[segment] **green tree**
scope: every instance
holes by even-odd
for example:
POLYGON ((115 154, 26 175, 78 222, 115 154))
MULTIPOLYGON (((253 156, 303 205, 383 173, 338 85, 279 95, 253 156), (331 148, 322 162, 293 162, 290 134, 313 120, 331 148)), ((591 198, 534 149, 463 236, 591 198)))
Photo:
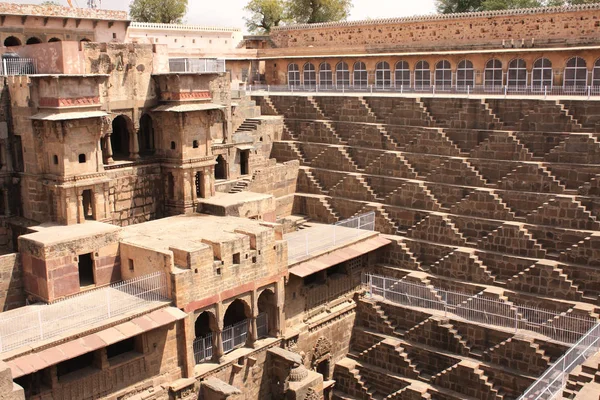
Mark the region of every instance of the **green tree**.
POLYGON ((249 31, 255 33, 266 33, 270 32, 271 28, 279 25, 284 19, 284 4, 282 0, 251 0, 244 9, 250 13, 250 17, 245 17, 246 25, 249 31))
POLYGON ((481 7, 482 0, 435 0, 436 8, 438 13, 445 14, 480 11, 481 7))
POLYGON ((318 23, 343 20, 347 18, 352 4, 351 0, 287 0, 286 9, 288 17, 296 23, 318 23))
POLYGON ((529 8, 542 7, 546 4, 539 0, 484 0, 482 4, 482 9, 487 11, 490 10, 503 10, 510 9, 529 8))
POLYGON ((138 22, 165 23, 181 23, 183 17, 187 11, 188 0, 135 0, 131 3, 129 13, 132 20, 138 22))
POLYGON ((47 0, 40 3, 40 5, 45 6, 60 6, 62 5, 58 2, 53 0, 47 0))

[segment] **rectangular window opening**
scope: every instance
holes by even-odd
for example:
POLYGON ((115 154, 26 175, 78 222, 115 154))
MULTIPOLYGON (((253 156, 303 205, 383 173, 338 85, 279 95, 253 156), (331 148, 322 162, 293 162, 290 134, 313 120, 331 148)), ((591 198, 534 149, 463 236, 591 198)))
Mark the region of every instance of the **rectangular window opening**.
POLYGON ((92 254, 90 253, 79 255, 78 259, 78 263, 79 277, 80 287, 90 286, 95 284, 94 278, 93 263, 92 254))
POLYGON ((240 253, 236 253, 234 254, 233 255, 233 264, 240 264, 240 253))
POLYGON ((68 375, 72 373, 94 367, 94 352, 90 352, 69 360, 64 361, 58 364, 57 365, 57 376, 59 381, 64 378, 68 375))

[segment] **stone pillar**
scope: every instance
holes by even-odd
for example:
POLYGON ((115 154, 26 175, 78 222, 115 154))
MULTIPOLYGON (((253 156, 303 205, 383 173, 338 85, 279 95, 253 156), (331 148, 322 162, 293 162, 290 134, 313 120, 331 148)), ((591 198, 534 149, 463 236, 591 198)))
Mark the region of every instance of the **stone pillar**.
POLYGON ((85 219, 85 216, 83 206, 83 197, 82 192, 81 192, 77 194, 77 222, 79 223, 83 223, 85 219))
POLYGON ((220 327, 215 331, 213 333, 213 352, 212 361, 220 364, 223 360, 224 352, 222 338, 222 328, 220 327))
POLYGON ((132 148, 130 152, 130 157, 132 160, 136 160, 140 158, 139 153, 139 141, 138 136, 139 132, 140 131, 136 130, 132 133, 133 138, 132 143, 132 148))
POLYGON ((10 198, 9 196, 10 186, 7 186, 3 192, 3 197, 2 201, 4 202, 5 208, 4 206, 5 212, 5 216, 7 217, 11 215, 10 204, 10 198))
POLYGON ((107 158, 106 160, 107 164, 111 164, 114 163, 113 157, 113 153, 111 141, 111 136, 109 133, 106 137, 105 148, 106 146, 106 154, 107 158))
POLYGON ((248 319, 248 332, 246 344, 247 347, 253 348, 255 347, 255 343, 257 339, 257 316, 254 315, 248 319))

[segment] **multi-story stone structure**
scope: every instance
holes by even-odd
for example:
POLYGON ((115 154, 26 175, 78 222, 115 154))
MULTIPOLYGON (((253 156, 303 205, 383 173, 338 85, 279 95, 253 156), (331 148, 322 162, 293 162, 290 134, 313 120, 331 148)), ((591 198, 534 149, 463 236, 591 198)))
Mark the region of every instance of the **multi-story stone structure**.
POLYGON ((594 35, 600 12, 598 5, 279 28, 269 37, 241 38, 238 31, 185 26, 130 25, 123 13, 5 5, 0 7, 0 39, 13 35, 21 42, 4 49, 2 83, 0 122, 0 305, 0 399, 366 399, 514 399, 521 398, 599 398, 598 298, 599 162, 596 60, 600 55, 594 35), (19 45, 54 21, 62 21, 61 41, 19 45), (270 89, 249 94, 237 87, 262 74, 270 89), (104 24, 119 31, 109 39, 104 24))

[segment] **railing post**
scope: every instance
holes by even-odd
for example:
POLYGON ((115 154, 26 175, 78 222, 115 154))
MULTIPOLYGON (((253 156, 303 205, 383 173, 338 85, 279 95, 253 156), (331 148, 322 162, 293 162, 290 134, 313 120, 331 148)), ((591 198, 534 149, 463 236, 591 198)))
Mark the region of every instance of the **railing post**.
POLYGON ((591 86, 588 86, 587 91, 588 95, 587 96, 588 99, 590 99, 591 93, 591 86))
POLYGON ((467 97, 471 96, 470 95, 470 85, 468 85, 467 88, 467 97))
POLYGON ((436 87, 434 84, 432 87, 432 93, 434 97, 436 93, 436 87))
POLYGON ((517 333, 518 329, 518 311, 515 307, 515 333, 517 333))
POLYGON ((401 94, 403 94, 403 89, 404 85, 402 83, 401 85, 401 94))
POLYGON ((3 75, 7 76, 8 75, 7 64, 7 59, 3 59, 3 75))
POLYGON ((111 318, 111 313, 110 296, 110 291, 108 290, 106 290, 106 296, 107 308, 107 312, 108 318, 111 318))
POLYGON ((373 85, 370 85, 370 94, 373 95, 373 85))
POLYGON ((544 99, 548 98, 547 97, 547 86, 544 86, 544 99))
POLYGON ((44 336, 42 323, 41 310, 38 310, 37 312, 38 316, 38 320, 40 339, 43 340, 44 338, 44 336))
POLYGON ((505 99, 507 97, 507 93, 508 87, 509 86, 505 85, 504 90, 504 95, 505 99))

